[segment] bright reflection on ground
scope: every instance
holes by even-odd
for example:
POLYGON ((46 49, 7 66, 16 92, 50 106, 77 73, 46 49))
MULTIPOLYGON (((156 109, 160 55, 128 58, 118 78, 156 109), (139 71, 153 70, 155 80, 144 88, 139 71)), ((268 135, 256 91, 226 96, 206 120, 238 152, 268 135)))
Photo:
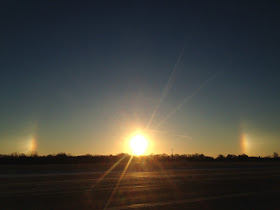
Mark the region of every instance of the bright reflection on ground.
POLYGON ((144 136, 143 136, 139 134, 135 136, 130 140, 130 146, 134 155, 141 155, 145 152, 148 145, 148 143, 144 136))

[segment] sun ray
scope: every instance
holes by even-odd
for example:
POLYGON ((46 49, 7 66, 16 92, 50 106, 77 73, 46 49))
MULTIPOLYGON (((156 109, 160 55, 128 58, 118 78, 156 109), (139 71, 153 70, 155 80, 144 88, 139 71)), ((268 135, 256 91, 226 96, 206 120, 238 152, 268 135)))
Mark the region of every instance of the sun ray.
POLYGON ((161 104, 167 96, 174 83, 176 79, 176 73, 179 65, 183 56, 185 48, 183 46, 183 48, 180 54, 174 67, 173 68, 169 77, 167 83, 164 88, 161 95, 160 99, 153 112, 146 126, 146 129, 148 129, 154 118, 157 113, 158 110, 161 104))
POLYGON ((105 209, 107 209, 110 204, 112 199, 120 184, 120 183, 122 180, 132 160, 133 156, 132 154, 130 157, 130 158, 127 163, 117 183, 114 189, 111 194, 111 195, 106 204, 104 208, 105 209))
POLYGON ((89 190, 93 189, 96 185, 102 181, 114 168, 127 156, 124 156, 121 158, 112 166, 97 180, 95 184, 91 186, 89 190))
POLYGON ((191 95, 184 98, 184 99, 177 107, 167 114, 165 118, 159 122, 155 128, 156 129, 157 129, 171 117, 178 111, 181 109, 183 105, 189 102, 193 97, 197 95, 200 90, 205 87, 207 83, 216 77, 216 74, 215 74, 211 76, 202 83, 191 95))

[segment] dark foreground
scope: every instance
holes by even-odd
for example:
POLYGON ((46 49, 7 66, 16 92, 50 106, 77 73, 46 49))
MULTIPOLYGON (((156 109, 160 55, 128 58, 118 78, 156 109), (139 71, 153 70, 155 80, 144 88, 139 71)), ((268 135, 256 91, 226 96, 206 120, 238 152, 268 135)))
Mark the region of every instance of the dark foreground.
MULTIPOLYGON (((58 168, 63 166, 26 166, 25 170, 20 166, 1 166, 0 181, 0 209, 102 209, 106 208, 111 209, 280 209, 280 169, 279 164, 272 164, 268 165, 262 164, 234 165, 222 166, 209 163, 207 168, 202 165, 178 169, 161 167, 164 169, 157 168, 155 172, 150 170, 140 172, 129 170, 123 175, 122 170, 112 171, 102 179, 105 171, 85 171, 71 170, 71 165, 66 166, 67 170, 59 170, 55 172, 54 168, 58 168), (36 173, 36 167, 41 169, 40 173, 36 173), (42 170, 43 167, 51 169, 42 170)), ((93 164, 87 167, 94 167, 93 164)))

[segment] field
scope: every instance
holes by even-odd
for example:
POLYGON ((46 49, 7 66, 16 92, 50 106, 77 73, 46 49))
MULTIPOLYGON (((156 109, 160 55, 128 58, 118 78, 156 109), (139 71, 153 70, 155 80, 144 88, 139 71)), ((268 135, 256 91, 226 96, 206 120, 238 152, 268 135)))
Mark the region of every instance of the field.
POLYGON ((40 165, 0 165, 0 209, 119 209, 242 209, 280 209, 279 201, 280 193, 280 164, 276 162, 265 163, 253 162, 208 162, 170 163, 158 163, 148 167, 139 163, 134 163, 123 173, 126 163, 120 164, 109 173, 105 173, 112 166, 108 164, 74 164, 40 165))

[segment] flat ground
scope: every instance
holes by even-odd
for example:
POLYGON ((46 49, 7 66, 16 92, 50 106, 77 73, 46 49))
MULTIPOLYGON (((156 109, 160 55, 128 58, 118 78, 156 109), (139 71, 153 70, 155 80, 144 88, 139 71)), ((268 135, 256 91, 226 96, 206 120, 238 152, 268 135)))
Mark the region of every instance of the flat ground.
POLYGON ((28 166, 16 165, 0 165, 0 209, 102 209, 106 208, 111 209, 280 209, 280 163, 195 163, 179 164, 174 163, 158 164, 152 167, 134 164, 124 174, 125 163, 104 176, 106 171, 111 165, 86 164, 80 165, 32 165, 28 166))

